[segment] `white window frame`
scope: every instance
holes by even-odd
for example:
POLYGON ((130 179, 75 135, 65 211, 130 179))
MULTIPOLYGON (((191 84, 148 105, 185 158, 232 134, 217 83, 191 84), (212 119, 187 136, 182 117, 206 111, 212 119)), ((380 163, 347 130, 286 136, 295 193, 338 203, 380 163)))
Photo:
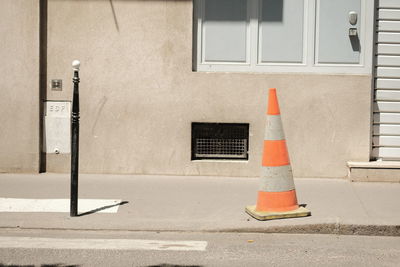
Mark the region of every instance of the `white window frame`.
POLYGON ((203 31, 202 22, 204 18, 204 12, 205 0, 196 0, 194 7, 194 35, 194 56, 195 58, 193 67, 195 71, 204 72, 259 72, 263 73, 267 72, 276 73, 322 73, 345 74, 372 74, 373 49, 374 5, 374 0, 361 0, 360 33, 359 35, 361 48, 359 64, 328 64, 318 63, 318 22, 319 17, 318 7, 320 0, 304 0, 303 52, 303 63, 260 63, 260 56, 259 49, 261 40, 260 35, 261 8, 262 0, 248 0, 247 29, 246 63, 236 62, 205 62, 204 58, 203 31))

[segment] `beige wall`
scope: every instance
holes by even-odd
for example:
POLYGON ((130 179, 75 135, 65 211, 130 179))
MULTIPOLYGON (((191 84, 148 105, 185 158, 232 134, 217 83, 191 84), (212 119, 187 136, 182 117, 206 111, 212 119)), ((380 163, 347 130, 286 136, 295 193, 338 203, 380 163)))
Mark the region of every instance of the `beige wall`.
POLYGON ((2 63, 0 67, 1 78, 0 87, 0 172, 37 172, 39 167, 39 1, 11 0, 1 0, 0 16, 2 23, 0 23, 0 56, 2 63))
MULTIPOLYGON (((232 73, 192 73, 192 1, 133 1, 63 1, 49 0, 48 79, 64 79, 64 88, 63 92, 48 91, 48 100, 70 100, 72 91, 72 77, 71 62, 75 59, 81 60, 81 122, 80 171, 94 173, 130 173, 153 174, 255 176, 259 174, 265 122, 264 114, 268 87, 278 88, 282 114, 294 174, 298 177, 343 177, 347 175, 346 161, 365 161, 369 159, 370 127, 371 77, 367 75, 270 74, 232 73), (231 122, 250 123, 250 153, 248 162, 191 162, 191 122, 231 122)), ((48 171, 66 171, 68 166, 68 156, 52 154, 48 156, 48 171)))

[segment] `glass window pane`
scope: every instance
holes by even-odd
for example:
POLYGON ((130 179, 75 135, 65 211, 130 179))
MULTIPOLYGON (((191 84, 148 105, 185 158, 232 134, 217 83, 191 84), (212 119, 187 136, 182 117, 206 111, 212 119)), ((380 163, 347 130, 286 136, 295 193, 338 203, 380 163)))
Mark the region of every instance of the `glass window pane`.
POLYGON ((269 62, 284 63, 301 63, 303 58, 303 44, 304 10, 304 0, 263 0, 262 3, 260 32, 261 62, 265 63, 269 62))
POLYGON ((247 7, 247 0, 205 0, 205 4, 203 26, 204 39, 203 41, 205 57, 205 61, 239 62, 245 62, 246 60, 247 7))
POLYGON ((356 64, 359 63, 360 57, 360 46, 359 35, 353 36, 349 36, 349 28, 356 28, 360 32, 360 12, 361 5, 360 0, 337 0, 333 1, 329 0, 320 0, 318 8, 319 12, 319 23, 318 56, 318 63, 356 64), (358 15, 358 21, 356 25, 351 25, 349 21, 349 11, 355 11, 358 15))

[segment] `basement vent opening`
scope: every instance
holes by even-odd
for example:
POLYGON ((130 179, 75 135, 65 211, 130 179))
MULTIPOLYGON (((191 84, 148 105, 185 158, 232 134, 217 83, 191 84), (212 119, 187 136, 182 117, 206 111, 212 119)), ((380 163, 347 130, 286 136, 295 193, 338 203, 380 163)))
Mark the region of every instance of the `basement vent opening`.
POLYGON ((249 124, 245 123, 202 123, 192 122, 192 160, 214 159, 218 159, 222 160, 226 159, 239 160, 248 160, 249 128, 249 124))

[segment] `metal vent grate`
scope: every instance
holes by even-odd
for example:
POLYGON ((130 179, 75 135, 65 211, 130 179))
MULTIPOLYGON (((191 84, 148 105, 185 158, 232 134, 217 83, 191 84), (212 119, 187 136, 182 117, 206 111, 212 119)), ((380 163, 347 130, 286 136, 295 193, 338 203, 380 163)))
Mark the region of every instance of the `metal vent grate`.
POLYGON ((192 160, 205 159, 240 159, 244 160, 248 159, 248 140, 249 124, 217 123, 192 123, 192 160))

